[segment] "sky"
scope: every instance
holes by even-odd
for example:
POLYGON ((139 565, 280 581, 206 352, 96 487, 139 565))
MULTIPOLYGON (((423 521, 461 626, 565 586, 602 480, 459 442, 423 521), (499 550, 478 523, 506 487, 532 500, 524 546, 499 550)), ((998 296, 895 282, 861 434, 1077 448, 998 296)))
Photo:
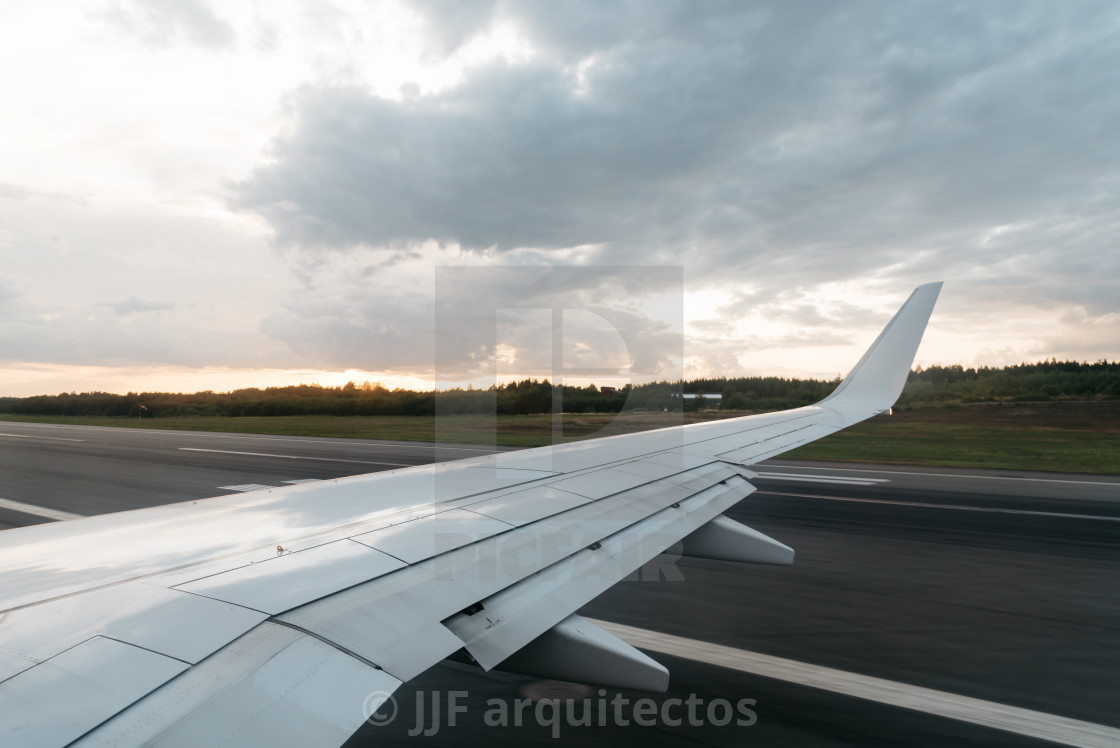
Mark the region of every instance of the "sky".
POLYGON ((847 371, 915 285, 946 282, 916 363, 999 365, 1044 359, 1113 360, 1120 356, 1120 10, 1115 2, 749 2, 745 0, 576 0, 374 1, 45 0, 6 7, 0 37, 0 396, 83 391, 177 391, 366 380, 420 389, 557 373, 574 382, 761 375, 834 377, 847 371))

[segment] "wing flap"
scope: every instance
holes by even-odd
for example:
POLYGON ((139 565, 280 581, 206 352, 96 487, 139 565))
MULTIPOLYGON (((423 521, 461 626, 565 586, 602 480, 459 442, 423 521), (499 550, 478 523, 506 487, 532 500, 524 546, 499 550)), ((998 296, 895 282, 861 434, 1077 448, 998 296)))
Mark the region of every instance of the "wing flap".
MULTIPOLYGON (((465 643, 441 622, 530 576, 571 558, 586 548, 646 520, 652 515, 715 485, 721 492, 728 489, 719 482, 737 480, 746 486, 737 469, 717 462, 636 487, 622 493, 586 503, 498 535, 477 539, 472 543, 287 612, 277 618, 357 654, 405 681, 462 647, 465 643)), ((681 523, 679 533, 658 548, 646 537, 647 549, 655 555, 703 522, 696 524, 681 523)), ((573 611, 574 607, 535 631, 539 634, 573 611)))
POLYGON ((89 639, 0 683, 0 736, 4 736, 6 746, 24 746, 28 747, 66 745, 112 717, 187 669, 189 664, 149 651, 100 636, 89 639))
POLYGON ((348 590, 278 617, 278 621, 312 633, 316 636, 339 645, 376 664, 387 673, 403 681, 409 680, 460 649, 464 644, 429 611, 436 601, 427 599, 423 590, 409 591, 372 583, 348 590))
POLYGON ((25 670, 37 664, 37 660, 7 652, 0 651, 0 683, 25 670))
POLYGON ((462 612, 444 622, 465 644, 467 651, 486 669, 493 668, 611 586, 622 580, 669 547, 708 522, 752 492, 754 488, 743 477, 733 476, 723 484, 717 484, 662 509, 481 601, 479 610, 462 612))
POLYGON ((374 709, 399 686, 402 682, 308 635, 274 623, 264 623, 158 690, 151 693, 75 744, 84 748, 149 744, 164 748, 291 746, 333 748, 344 743, 374 709))
POLYGON ((61 599, 43 605, 14 611, 2 618, 3 648, 31 663, 45 661, 93 636, 103 636, 193 664, 200 661, 268 618, 265 614, 234 605, 142 582, 134 582, 61 599), (206 626, 199 626, 198 621, 206 621, 206 626))

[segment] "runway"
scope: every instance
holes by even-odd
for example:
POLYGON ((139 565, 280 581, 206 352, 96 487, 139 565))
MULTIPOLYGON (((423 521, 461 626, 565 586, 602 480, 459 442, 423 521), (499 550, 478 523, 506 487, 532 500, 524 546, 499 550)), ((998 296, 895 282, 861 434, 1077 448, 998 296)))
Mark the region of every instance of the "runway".
MULTIPOLYGON (((900 693, 945 692, 969 704, 1004 706, 1012 723, 1036 713, 1101 727, 1106 742, 1120 726, 1120 477, 803 463, 778 460, 759 466, 758 491, 728 514, 798 550, 794 567, 773 567, 681 559, 677 566, 684 580, 622 582, 581 610, 583 615, 663 635, 666 641, 690 640, 760 656, 889 683, 900 693)), ((52 515, 98 514, 221 494, 485 453, 477 447, 3 423, 0 431, 0 528, 52 521, 52 515)), ((1049 745, 1053 743, 930 710, 920 711, 688 657, 649 652, 673 673, 669 692, 652 699, 657 710, 692 697, 703 702, 753 700, 751 725, 717 724, 722 716, 674 726, 670 709, 649 724, 617 725, 613 711, 603 726, 563 726, 562 736, 615 745, 1049 745)), ((397 691, 398 716, 389 726, 362 728, 349 746, 406 742, 417 721, 416 696, 422 696, 430 719, 432 692, 467 691, 457 723, 423 739, 427 745, 552 743, 552 728, 529 719, 523 726, 487 727, 488 703, 509 703, 559 687, 508 674, 484 674, 459 664, 443 664, 397 691)), ((598 693, 558 692, 589 699, 599 717, 598 693)), ((1074 733, 1060 733, 1058 742, 1072 743, 1074 733)), ((648 695, 628 692, 631 703, 648 695)))
POLYGON ((227 494, 261 485, 283 485, 288 482, 332 478, 484 454, 495 450, 468 445, 434 445, 411 442, 367 441, 21 423, 0 423, 0 498, 23 503, 28 511, 19 512, 0 503, 0 529, 48 520, 29 511, 33 507, 85 515, 99 514, 227 494))

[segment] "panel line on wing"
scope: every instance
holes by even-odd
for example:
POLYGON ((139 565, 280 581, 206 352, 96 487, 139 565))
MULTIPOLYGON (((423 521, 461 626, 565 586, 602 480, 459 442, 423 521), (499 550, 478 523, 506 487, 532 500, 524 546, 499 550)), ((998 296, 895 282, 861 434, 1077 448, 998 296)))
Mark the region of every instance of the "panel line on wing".
POLYGON ((381 671, 385 670, 382 666, 367 659, 358 653, 345 647, 338 643, 309 629, 304 628, 296 624, 279 617, 269 617, 268 622, 276 625, 283 626, 315 639, 351 657, 376 670, 381 671))

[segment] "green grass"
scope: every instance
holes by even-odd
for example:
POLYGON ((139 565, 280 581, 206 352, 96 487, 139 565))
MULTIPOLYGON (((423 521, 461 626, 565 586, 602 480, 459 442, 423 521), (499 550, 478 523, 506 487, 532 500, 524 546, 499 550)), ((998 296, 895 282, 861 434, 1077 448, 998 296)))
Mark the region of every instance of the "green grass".
POLYGON ((1120 474, 1120 403, 1105 401, 1018 403, 998 405, 958 405, 904 409, 865 422, 786 454, 790 458, 1043 471, 1120 474))
MULTIPOLYGON (((878 417, 784 455, 785 458, 1022 470, 1120 474, 1120 403, 1101 402, 931 407, 902 410, 889 417, 878 417)), ((473 416, 442 417, 437 421, 430 417, 387 416, 383 417, 216 417, 137 419, 0 416, 0 420, 141 428, 374 439, 535 446, 552 443, 552 417, 545 415, 489 417, 473 416)), ((564 441, 629 432, 737 414, 711 412, 695 414, 648 413, 620 415, 564 415, 564 441)))
POLYGON ((1091 473, 1120 474, 1120 434, 1104 434, 1046 427, 1018 428, 964 424, 936 424, 917 429, 914 424, 873 421, 861 424, 785 454, 782 458, 1002 469, 1091 473))

